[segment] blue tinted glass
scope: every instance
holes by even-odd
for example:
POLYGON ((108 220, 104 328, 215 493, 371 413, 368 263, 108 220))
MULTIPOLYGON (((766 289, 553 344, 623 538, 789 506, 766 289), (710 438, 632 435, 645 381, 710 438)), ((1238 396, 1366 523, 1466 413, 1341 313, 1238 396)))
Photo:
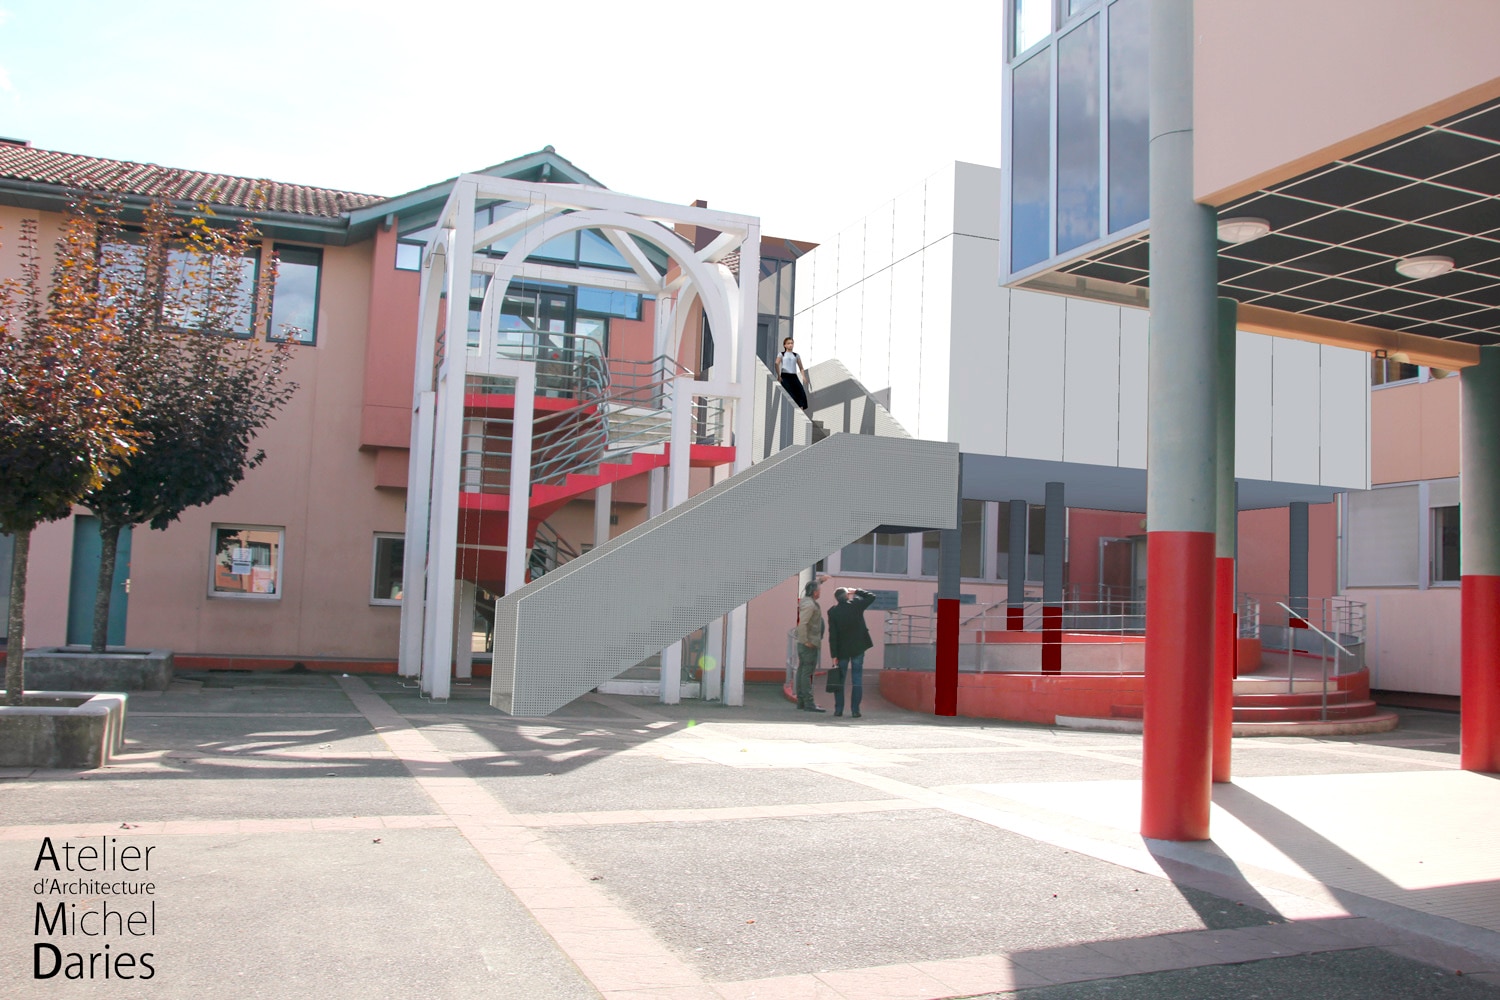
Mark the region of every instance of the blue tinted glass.
POLYGON ((630 265, 615 247, 600 232, 593 230, 585 230, 580 233, 579 262, 595 266, 614 267, 629 269, 630 265))
POLYGON ((615 290, 580 287, 577 291, 577 300, 576 307, 578 312, 632 319, 640 319, 640 298, 638 294, 615 290))
POLYGON ((279 259, 273 297, 270 336, 275 339, 290 338, 300 343, 311 344, 316 341, 316 320, 321 262, 321 251, 310 248, 277 246, 276 251, 279 259))
POLYGON ((536 249, 528 259, 537 259, 572 263, 577 260, 577 233, 569 233, 548 241, 536 249))
POLYGON ((1051 32, 1052 0, 1014 0, 1014 42, 1013 55, 1019 55, 1044 38, 1051 32))
POLYGON ((413 271, 420 270, 423 250, 423 245, 414 243, 400 242, 396 248, 395 265, 396 269, 413 271))
POLYGON ((1109 8, 1109 226, 1111 233, 1145 220, 1149 213, 1149 138, 1148 93, 1149 9, 1147 0, 1119 0, 1109 8))
POLYGON ((1049 120, 1050 50, 1044 50, 1014 69, 1012 78, 1011 235, 1011 271, 1015 272, 1044 260, 1049 256, 1049 120))
POLYGON ((1057 250, 1062 252, 1097 238, 1099 234, 1100 180, 1100 131, 1098 18, 1094 17, 1058 40, 1058 137, 1057 250))

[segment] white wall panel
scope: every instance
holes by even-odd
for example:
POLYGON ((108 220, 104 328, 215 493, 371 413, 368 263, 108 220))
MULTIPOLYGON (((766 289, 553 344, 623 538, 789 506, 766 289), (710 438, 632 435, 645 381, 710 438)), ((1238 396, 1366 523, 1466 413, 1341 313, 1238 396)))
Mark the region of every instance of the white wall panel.
POLYGON ((1320 483, 1324 485, 1362 489, 1369 488, 1369 355, 1361 351, 1320 345, 1320 483))
MULTIPOLYGON (((831 355, 837 357, 853 370, 858 361, 860 332, 862 324, 862 299, 860 287, 856 286, 842 291, 835 297, 836 316, 831 347, 831 355)), ((860 376, 859 371, 853 371, 856 376, 860 376)))
POLYGON ((892 259, 895 202, 891 201, 882 205, 866 218, 864 269, 867 275, 876 273, 890 264, 892 259))
POLYGON ((956 232, 995 240, 999 240, 1002 185, 1000 168, 960 162, 955 165, 955 201, 954 224, 956 232))
POLYGON ((1120 307, 1072 298, 1066 300, 1066 323, 1063 452, 1065 461, 1099 465, 1116 465, 1118 461, 1119 386, 1120 376, 1120 307))
POLYGON ((919 252, 899 260, 891 267, 891 339, 893 347, 890 360, 891 414, 913 435, 920 407, 920 346, 923 340, 922 311, 924 259, 919 252))
POLYGON ((920 343, 920 403, 918 411, 918 428, 912 431, 914 436, 934 440, 948 440, 948 403, 950 388, 950 361, 952 346, 953 239, 950 237, 928 246, 922 252, 924 263, 922 309, 922 335, 920 343))
POLYGON ((949 440, 958 442, 964 450, 993 455, 1005 455, 1008 387, 1008 291, 995 280, 998 264, 998 249, 996 241, 958 235, 954 236, 952 299, 952 349, 950 360, 949 440))
POLYGON ((1060 296, 1012 289, 1009 346, 1009 396, 1007 402, 1007 455, 1048 460, 1062 460, 1065 332, 1066 299, 1060 296))
POLYGON ((812 306, 816 300, 816 284, 815 279, 816 263, 820 248, 815 248, 796 260, 792 266, 794 270, 794 278, 793 287, 794 291, 793 308, 794 316, 812 306))
POLYGON ((801 311, 794 316, 793 331, 796 349, 806 357, 822 357, 821 347, 820 317, 824 314, 826 307, 820 305, 801 311))
POLYGON ((812 258, 812 298, 809 305, 820 303, 831 297, 836 292, 837 243, 820 245, 802 259, 812 258))
POLYGON ((1317 483, 1319 474, 1319 413, 1320 385, 1319 344, 1276 338, 1272 347, 1272 478, 1277 481, 1297 483, 1317 483))
POLYGON ((930 246, 945 236, 954 233, 955 179, 955 163, 950 163, 926 179, 925 218, 925 245, 930 246))
POLYGON ((926 193, 925 184, 918 184, 895 199, 894 206, 893 259, 900 260, 921 250, 925 243, 926 193))
POLYGON ((892 338, 891 322, 892 270, 888 266, 863 282, 863 302, 862 309, 863 323, 860 353, 861 372, 858 376, 867 389, 873 393, 890 385, 892 338))
POLYGON ((1237 335, 1236 379, 1236 474, 1238 478, 1272 480, 1272 394, 1272 337, 1239 331, 1237 335))
POLYGON ((865 275, 864 266, 865 221, 861 220, 840 233, 837 239, 838 253, 838 274, 836 282, 837 290, 841 292, 862 280, 865 275))
POLYGON ((1141 309, 1122 308, 1120 312, 1120 355, 1118 464, 1123 467, 1145 468, 1147 455, 1147 424, 1146 417, 1148 370, 1147 360, 1149 313, 1141 309))

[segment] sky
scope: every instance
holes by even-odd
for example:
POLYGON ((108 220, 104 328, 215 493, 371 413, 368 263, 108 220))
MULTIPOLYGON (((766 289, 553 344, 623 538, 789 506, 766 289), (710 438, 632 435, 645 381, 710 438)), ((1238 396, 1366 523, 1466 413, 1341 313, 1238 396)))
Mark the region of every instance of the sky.
POLYGON ((420 0, 399 4, 375 0, 131 0, 0 0, 0 134, 42 148, 392 196, 551 145, 606 187, 679 204, 705 198, 713 208, 760 216, 764 233, 821 242, 954 159, 999 166, 1002 3, 961 0, 855 3, 845 0, 755 0, 742 4, 664 0, 655 3, 541 0, 420 0))

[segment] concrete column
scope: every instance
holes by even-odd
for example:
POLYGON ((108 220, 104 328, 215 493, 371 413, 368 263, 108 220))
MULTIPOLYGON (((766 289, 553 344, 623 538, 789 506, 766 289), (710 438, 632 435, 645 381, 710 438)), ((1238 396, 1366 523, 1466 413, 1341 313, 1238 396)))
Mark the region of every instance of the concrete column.
POLYGON ((671 411, 669 461, 667 483, 666 510, 674 507, 688 498, 691 451, 691 428, 692 380, 684 375, 672 380, 670 389, 671 411))
POLYGON ((1500 431, 1500 346, 1482 347, 1480 365, 1463 370, 1461 377, 1461 476, 1460 480, 1461 638, 1461 767, 1467 770, 1500 774, 1500 431))
POLYGON ((1288 605, 1298 615, 1305 618, 1308 614, 1308 601, 1309 587, 1308 576, 1309 520, 1308 504, 1304 502, 1291 502, 1289 506, 1289 548, 1288 605))
POLYGON ((1236 357, 1237 349, 1237 301, 1226 297, 1218 300, 1218 353, 1216 389, 1216 495, 1213 744, 1212 781, 1230 782, 1233 714, 1233 690, 1237 645, 1236 582, 1237 490, 1235 475, 1236 357))
POLYGON ((960 468, 957 508, 954 529, 943 529, 940 533, 938 580, 936 607, 935 692, 934 713, 939 716, 956 716, 957 710, 959 643, 959 616, 961 589, 960 565, 963 521, 962 473, 960 468))
POLYGON ((1064 498, 1064 484, 1053 482, 1045 485, 1045 509, 1043 559, 1043 625, 1042 668, 1044 672, 1061 672, 1064 558, 1066 542, 1066 510, 1064 498))
POLYGON ((610 537, 612 509, 612 484, 606 484, 596 489, 594 495, 593 544, 596 549, 606 543, 610 537))
POLYGON ((724 662, 724 701, 727 706, 742 706, 744 702, 744 686, 745 682, 747 605, 740 605, 726 619, 725 649, 724 662))
POLYGON ((658 468, 648 471, 648 487, 647 510, 648 519, 658 516, 665 510, 666 470, 658 468))
POLYGON ((1193 197, 1193 0, 1153 0, 1150 11, 1150 264, 1151 308, 1148 365, 1148 571, 1142 815, 1141 834, 1167 840, 1207 840, 1211 799, 1212 659, 1215 528, 1215 390, 1217 359, 1216 230, 1214 209, 1198 204, 1193 197))
POLYGON ((726 618, 716 618, 708 625, 704 647, 703 658, 699 665, 701 681, 700 696, 704 701, 719 700, 722 695, 724 672, 723 668, 725 645, 726 618))
POLYGON ((1024 616, 1026 564, 1028 547, 1029 504, 1023 500, 1011 500, 1008 505, 1010 522, 1007 579, 1007 629, 1013 631, 1024 630, 1024 616))
POLYGON ((474 617, 477 600, 477 585, 462 579, 458 584, 458 596, 455 615, 455 673, 457 680, 472 680, 472 638, 474 617))
POLYGON ((510 471, 505 580, 505 593, 509 594, 525 585, 529 531, 530 470, 536 379, 536 366, 534 362, 517 362, 510 471))
POLYGON ((660 652, 660 702, 664 704, 677 704, 681 698, 680 690, 682 655, 682 640, 677 640, 660 652))

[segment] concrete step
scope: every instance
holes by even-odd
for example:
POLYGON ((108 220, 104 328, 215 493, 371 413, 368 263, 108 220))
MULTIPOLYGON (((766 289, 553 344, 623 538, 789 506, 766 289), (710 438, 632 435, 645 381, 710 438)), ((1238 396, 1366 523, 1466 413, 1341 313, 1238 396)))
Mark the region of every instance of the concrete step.
MULTIPOLYGON (((1313 692, 1305 692, 1289 693, 1285 692, 1267 693, 1236 694, 1234 698, 1234 707, 1239 708, 1260 708, 1318 706, 1322 704, 1323 696, 1320 690, 1313 692)), ((1348 691, 1336 690, 1330 687, 1326 698, 1330 705, 1347 703, 1350 697, 1348 691)))
MULTIPOLYGON (((1256 707, 1245 707, 1235 704, 1233 718, 1235 722, 1295 722, 1322 721, 1323 708, 1318 704, 1256 707)), ((1327 720, 1349 720, 1378 714, 1378 708, 1374 702, 1366 700, 1337 704, 1330 701, 1327 710, 1327 720)))

